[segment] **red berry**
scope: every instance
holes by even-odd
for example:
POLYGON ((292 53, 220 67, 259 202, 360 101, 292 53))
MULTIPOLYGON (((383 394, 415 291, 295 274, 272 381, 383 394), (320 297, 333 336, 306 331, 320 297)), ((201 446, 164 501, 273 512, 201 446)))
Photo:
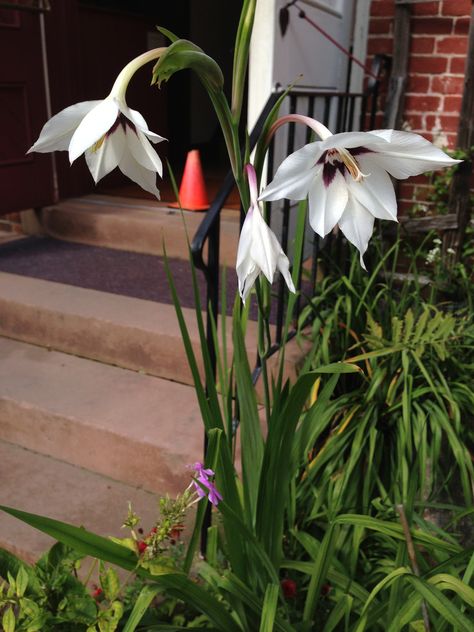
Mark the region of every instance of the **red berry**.
POLYGON ((143 554, 147 547, 147 543, 145 541, 141 540, 137 542, 137 549, 138 547, 139 554, 143 554))
POLYGON ((295 597, 297 593, 297 586, 295 581, 290 579, 285 579, 281 581, 281 585, 285 599, 291 599, 295 597))
POLYGON ((103 593, 103 592, 102 588, 95 586, 95 589, 91 592, 91 596, 96 600, 98 600, 102 597, 103 593))

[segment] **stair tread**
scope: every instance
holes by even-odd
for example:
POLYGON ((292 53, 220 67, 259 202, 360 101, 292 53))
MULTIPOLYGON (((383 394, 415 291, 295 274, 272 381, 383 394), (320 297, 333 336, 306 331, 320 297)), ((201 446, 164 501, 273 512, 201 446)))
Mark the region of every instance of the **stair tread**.
POLYGON ((28 344, 0 337, 0 438, 129 483, 137 483, 151 490, 159 490, 168 485, 167 491, 174 493, 181 488, 187 465, 201 457, 203 430, 195 394, 192 387, 28 344))
MULTIPOLYGON (((106 536, 126 537, 126 532, 120 528, 127 513, 127 504, 130 500, 134 509, 143 519, 143 528, 148 529, 156 518, 156 496, 144 490, 112 480, 106 477, 0 440, 0 504, 64 521, 106 536)), ((54 543, 53 539, 5 513, 0 512, 0 545, 30 562, 34 561, 54 543)))
MULTIPOLYGON (((142 370, 149 374, 188 384, 192 384, 192 376, 188 365, 177 317, 173 305, 135 298, 7 273, 0 271, 0 308, 2 315, 0 330, 1 335, 135 370, 142 370)), ((194 309, 183 307, 183 313, 194 349, 199 358, 199 333, 194 309)), ((256 347, 256 323, 252 321, 248 324, 247 343, 250 349, 256 347)), ((230 317, 227 317, 228 350, 232 348, 230 317)))

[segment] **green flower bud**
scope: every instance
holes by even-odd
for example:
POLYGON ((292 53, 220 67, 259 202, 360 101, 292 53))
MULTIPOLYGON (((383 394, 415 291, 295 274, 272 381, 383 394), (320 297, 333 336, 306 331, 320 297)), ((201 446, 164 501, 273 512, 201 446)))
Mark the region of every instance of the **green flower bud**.
POLYGON ((196 72, 206 87, 216 92, 222 90, 224 80, 222 72, 218 64, 212 58, 207 55, 195 44, 187 40, 180 39, 172 43, 161 56, 153 69, 153 75, 152 84, 156 83, 159 88, 163 81, 168 81, 171 76, 176 72, 186 68, 190 68, 196 72))

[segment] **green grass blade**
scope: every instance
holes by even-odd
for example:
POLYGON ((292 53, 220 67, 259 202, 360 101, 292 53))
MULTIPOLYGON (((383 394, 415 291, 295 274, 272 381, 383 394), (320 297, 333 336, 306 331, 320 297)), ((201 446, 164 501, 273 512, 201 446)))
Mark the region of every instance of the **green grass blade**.
POLYGON ((239 404, 240 418, 242 472, 246 510, 246 520, 249 525, 254 525, 255 521, 257 501, 257 495, 264 449, 264 445, 258 412, 257 401, 250 370, 241 323, 239 305, 237 301, 234 306, 233 323, 233 332, 235 377, 237 386, 237 396, 239 404))
POLYGON ((273 632, 276 613, 278 603, 279 589, 279 585, 269 584, 266 590, 262 610, 262 615, 259 632, 273 632))
POLYGON ((134 632, 142 619, 146 611, 155 597, 162 589, 158 586, 145 585, 137 598, 131 613, 123 629, 123 632, 134 632))
POLYGON ((348 595, 342 595, 332 610, 327 620, 322 632, 333 632, 337 627, 343 617, 347 618, 350 614, 352 607, 353 599, 348 595))
POLYGON ((431 607, 440 614, 442 618, 452 624, 460 632, 473 632, 473 627, 472 622, 464 616, 448 598, 441 591, 413 575, 407 578, 413 585, 416 590, 431 607))
POLYGON ((167 590, 170 594, 190 603, 199 611, 207 615, 213 622, 219 630, 225 630, 229 632, 242 632, 224 607, 202 588, 190 580, 183 574, 172 573, 158 576, 154 576, 141 568, 137 568, 137 556, 129 549, 100 536, 69 524, 42 516, 25 512, 1 505, 0 509, 39 530, 82 553, 114 564, 129 571, 135 570, 137 574, 155 582, 167 590))

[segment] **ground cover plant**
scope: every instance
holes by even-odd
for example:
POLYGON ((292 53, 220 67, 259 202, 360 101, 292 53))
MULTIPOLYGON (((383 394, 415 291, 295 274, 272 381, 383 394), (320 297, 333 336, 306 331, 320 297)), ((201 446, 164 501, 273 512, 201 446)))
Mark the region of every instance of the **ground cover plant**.
MULTIPOLYGON (((333 134, 318 121, 297 115, 278 118, 279 102, 268 116, 252 165, 245 138, 238 136, 255 0, 244 0, 236 40, 231 103, 225 101, 221 68, 198 47, 161 28, 171 45, 144 54, 124 67, 105 100, 74 105, 53 117, 44 127, 33 151, 69 150, 71 161, 83 154, 96 181, 116 166, 147 190, 156 193, 156 173, 161 174, 161 161, 150 143, 162 140, 126 102, 126 88, 137 68, 154 60, 153 83, 158 85, 182 69, 191 68, 201 79, 219 119, 246 215, 240 238, 236 265, 241 299, 236 296, 232 321, 233 356, 228 353, 225 322, 212 326, 218 365, 215 376, 205 330, 195 269, 192 273, 201 357, 193 349, 170 268, 167 273, 208 442, 204 464, 193 464, 193 482, 177 501, 161 500, 161 517, 145 537, 138 537, 137 518, 131 510, 125 522, 132 536, 119 540, 102 537, 75 526, 3 506, 3 510, 56 538, 76 553, 59 547, 46 557, 47 565, 59 551, 67 559, 88 555, 132 573, 138 582, 131 598, 120 593, 114 572, 102 565, 100 584, 106 603, 97 604, 60 561, 62 601, 51 603, 35 586, 41 564, 32 569, 5 555, 0 606, 5 630, 34 630, 40 616, 45 630, 58 624, 86 632, 199 629, 229 632, 407 630, 472 630, 474 555, 468 542, 463 541, 457 527, 471 513, 474 476, 467 423, 472 407, 472 320, 422 299, 416 280, 397 289, 390 282, 391 254, 376 254, 367 272, 361 272, 376 218, 396 220, 396 200, 391 180, 454 164, 453 159, 417 135, 389 130, 333 134), (313 344, 304 366, 293 383, 284 379, 285 348, 297 304, 296 283, 303 257, 305 220, 323 238, 337 226, 357 251, 348 274, 332 268, 302 315, 300 336, 313 344), (289 121, 307 125, 318 138, 286 158, 267 187, 259 191, 266 151, 272 134, 289 121), (292 265, 268 225, 262 200, 299 199, 292 265), (269 363, 271 284, 278 269, 289 290, 282 344, 276 368, 269 363), (262 402, 257 401, 252 358, 244 344, 252 295, 258 303, 258 352, 262 402), (195 525, 181 553, 175 548, 186 511, 196 504, 195 525), (207 528, 204 560, 197 555, 200 536, 211 506, 214 520, 207 528)), ((47 593, 56 580, 47 576, 47 593)), ((221 311, 227 313, 224 288, 221 311)))

